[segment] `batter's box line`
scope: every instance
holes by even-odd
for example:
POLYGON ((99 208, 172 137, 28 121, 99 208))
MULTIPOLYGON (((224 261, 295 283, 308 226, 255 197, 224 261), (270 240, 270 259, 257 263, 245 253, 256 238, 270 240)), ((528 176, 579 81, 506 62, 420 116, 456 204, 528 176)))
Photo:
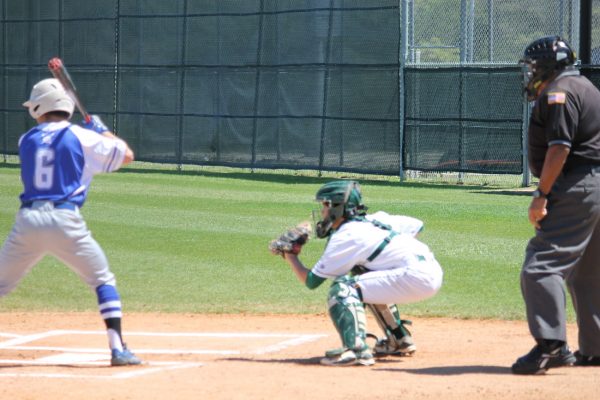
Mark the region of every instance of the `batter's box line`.
MULTIPOLYGON (((66 335, 106 335, 105 331, 55 330, 22 336, 5 333, 0 335, 13 338, 0 343, 0 349, 19 350, 40 350, 62 352, 63 354, 45 357, 35 360, 0 360, 0 365, 34 366, 93 365, 106 365, 106 349, 88 348, 71 348, 29 345, 32 341, 66 335)), ((244 339, 261 338, 286 339, 278 343, 253 350, 251 354, 265 354, 281 351, 287 348, 300 345, 326 337, 326 334, 291 334, 267 333, 178 333, 127 332, 128 336, 191 337, 244 338, 244 339)), ((154 361, 144 363, 143 368, 135 367, 129 370, 105 375, 87 374, 82 375, 61 373, 36 373, 24 372, 14 373, 8 372, 0 373, 0 378, 6 377, 13 378, 23 377, 36 378, 97 379, 127 379, 165 371, 198 367, 205 364, 196 362, 164 362, 154 361)), ((189 349, 178 350, 170 349, 144 349, 135 351, 139 354, 205 354, 238 355, 243 352, 237 350, 209 350, 201 349, 197 350, 189 349)))
MULTIPOLYGON (((196 332, 179 333, 173 332, 160 333, 154 332, 137 332, 127 332, 127 336, 168 337, 175 337, 179 338, 186 337, 239 338, 247 339, 254 338, 282 338, 287 340, 250 351, 251 354, 265 354, 282 351, 290 347, 296 346, 315 341, 327 336, 326 334, 293 334, 271 333, 218 333, 196 332)), ((34 341, 58 336, 69 335, 105 335, 105 331, 59 330, 54 330, 30 335, 20 336, 0 343, 0 349, 27 350, 59 351, 64 352, 77 352, 84 353, 105 352, 107 349, 86 349, 25 345, 34 341)), ((209 350, 203 349, 199 350, 187 349, 137 349, 135 353, 142 354, 189 354, 206 355, 210 354, 217 355, 240 355, 242 352, 238 350, 209 350)))
POLYGON ((316 341, 327 336, 328 335, 322 334, 312 334, 308 335, 304 335, 300 336, 281 342, 277 344, 264 347, 254 351, 251 353, 259 355, 278 352, 286 349, 290 347, 302 345, 307 343, 316 341))
MULTIPOLYGON (((128 367, 128 371, 121 372, 105 375, 81 374, 83 375, 59 373, 0 373, 0 378, 6 377, 11 378, 48 378, 85 379, 105 379, 109 380, 120 379, 128 379, 161 372, 180 369, 195 368, 205 365, 201 363, 179 362, 150 362, 142 364, 144 366, 128 367)), ((60 366, 51 363, 40 361, 8 360, 0 360, 0 363, 8 363, 17 365, 44 366, 60 366)), ((87 362, 80 362, 79 365, 96 365, 97 363, 87 362)), ((119 369, 119 367, 114 367, 111 369, 119 369)))
POLYGON ((16 334, 6 333, 0 332, 0 337, 15 338, 21 337, 21 335, 16 334))

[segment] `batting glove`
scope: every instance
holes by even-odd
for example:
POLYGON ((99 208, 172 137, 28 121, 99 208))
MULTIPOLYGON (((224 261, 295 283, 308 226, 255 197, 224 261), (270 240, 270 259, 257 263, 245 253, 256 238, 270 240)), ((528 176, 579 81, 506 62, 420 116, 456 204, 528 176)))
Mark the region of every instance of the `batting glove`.
POLYGON ((109 131, 108 127, 106 126, 98 115, 90 115, 90 121, 88 122, 83 121, 83 127, 87 129, 92 130, 100 134, 104 132, 109 131))

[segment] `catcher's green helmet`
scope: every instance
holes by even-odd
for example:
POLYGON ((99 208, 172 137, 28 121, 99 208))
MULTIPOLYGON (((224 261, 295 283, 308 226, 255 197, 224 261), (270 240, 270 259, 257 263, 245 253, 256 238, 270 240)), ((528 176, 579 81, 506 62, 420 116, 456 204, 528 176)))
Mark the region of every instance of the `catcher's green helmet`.
POLYGON ((321 238, 329 236, 333 223, 340 218, 349 218, 353 216, 364 214, 365 207, 362 203, 362 197, 359 183, 355 181, 337 180, 328 183, 322 186, 317 192, 315 198, 320 203, 326 203, 329 207, 329 211, 328 215, 316 223, 316 235, 321 238))

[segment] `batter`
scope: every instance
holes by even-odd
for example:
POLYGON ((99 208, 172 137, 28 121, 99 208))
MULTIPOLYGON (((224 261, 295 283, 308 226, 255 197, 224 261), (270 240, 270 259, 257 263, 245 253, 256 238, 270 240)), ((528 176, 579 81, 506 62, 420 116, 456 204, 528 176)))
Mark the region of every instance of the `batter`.
POLYGON ((111 365, 116 366, 141 364, 140 360, 123 344, 121 329, 122 308, 115 279, 103 250, 92 236, 80 212, 80 208, 84 205, 92 178, 95 174, 115 171, 133 160, 134 154, 127 144, 110 132, 98 116, 93 116, 90 122, 82 126, 74 125, 69 122, 74 110, 74 103, 57 79, 44 79, 34 86, 28 101, 23 104, 38 124, 19 138, 19 154, 21 166, 21 178, 24 189, 20 196, 21 206, 12 230, 0 251, 0 298, 10 293, 24 276, 46 255, 53 255, 72 269, 96 294, 101 315, 105 322, 111 354, 111 365))

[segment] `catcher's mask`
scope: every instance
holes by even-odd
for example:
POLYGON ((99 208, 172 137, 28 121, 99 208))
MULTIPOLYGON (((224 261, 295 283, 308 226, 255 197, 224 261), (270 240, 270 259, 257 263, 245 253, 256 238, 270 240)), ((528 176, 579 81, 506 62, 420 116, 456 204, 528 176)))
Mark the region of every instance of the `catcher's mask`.
POLYGON ((522 68, 523 78, 523 89, 527 94, 528 100, 532 101, 536 99, 540 92, 540 88, 543 83, 552 79, 565 69, 573 68, 576 61, 576 57, 575 53, 569 45, 560 36, 548 36, 536 40, 531 43, 525 48, 523 57, 519 62, 522 68))
POLYGON ((322 186, 317 192, 315 198, 321 208, 318 216, 313 213, 313 218, 315 221, 315 232, 318 238, 324 238, 330 235, 332 227, 335 222, 343 218, 348 218, 365 214, 367 207, 362 204, 362 199, 359 182, 354 181, 339 180, 330 182, 322 186))

